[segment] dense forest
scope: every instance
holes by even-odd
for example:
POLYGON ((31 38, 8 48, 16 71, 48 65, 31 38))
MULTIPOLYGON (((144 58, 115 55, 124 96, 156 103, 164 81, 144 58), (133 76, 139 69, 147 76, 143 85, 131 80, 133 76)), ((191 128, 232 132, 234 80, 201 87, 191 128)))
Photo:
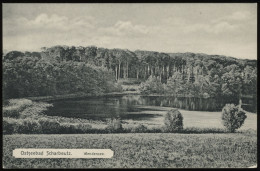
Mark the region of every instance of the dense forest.
POLYGON ((233 98, 237 99, 243 96, 256 96, 257 68, 257 60, 240 59, 217 55, 212 55, 189 53, 163 53, 151 51, 140 51, 142 50, 131 51, 124 49, 114 49, 98 48, 94 46, 86 47, 81 47, 55 46, 49 48, 43 47, 41 52, 26 52, 12 51, 3 55, 3 92, 5 98, 12 98, 34 96, 41 96, 81 92, 89 93, 94 95, 108 92, 119 91, 121 86, 116 83, 121 79, 134 78, 141 81, 140 89, 142 93, 147 94, 155 93, 179 96, 214 97, 225 98, 233 98))

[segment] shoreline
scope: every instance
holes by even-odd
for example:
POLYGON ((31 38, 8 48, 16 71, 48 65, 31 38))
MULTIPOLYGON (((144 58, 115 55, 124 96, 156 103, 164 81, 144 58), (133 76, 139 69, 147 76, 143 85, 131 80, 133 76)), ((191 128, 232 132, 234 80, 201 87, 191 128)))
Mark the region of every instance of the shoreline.
MULTIPOLYGON (((197 97, 185 95, 181 95, 175 96, 167 94, 143 94, 138 91, 123 91, 121 92, 113 92, 100 94, 94 95, 90 93, 85 93, 81 92, 75 93, 58 95, 48 96, 43 96, 29 97, 15 98, 18 99, 26 99, 38 102, 38 101, 49 102, 57 100, 63 100, 72 99, 85 98, 90 97, 88 98, 106 97, 113 96, 113 97, 129 95, 136 95, 148 97, 155 97, 153 96, 160 97, 168 97, 187 98, 192 98, 207 99, 211 99, 215 97, 197 97)), ((258 112, 244 110, 252 113, 256 113, 258 112)), ((7 101, 11 99, 6 99, 3 101, 7 101)), ((217 110, 218 111, 221 109, 217 110)))
MULTIPOLYGON (((54 100, 71 99, 78 98, 91 97, 95 97, 108 96, 112 96, 128 95, 128 94, 135 95, 141 95, 140 93, 134 92, 115 92, 107 93, 96 95, 95 95, 88 93, 84 93, 78 92, 80 93, 76 93, 61 95, 45 96, 28 97, 18 98, 19 99, 28 99, 34 101, 50 101, 54 100)), ((9 100, 8 98, 7 100, 9 100)))
MULTIPOLYGON (((134 91, 124 91, 122 92, 113 92, 101 94, 95 95, 88 93, 84 93, 78 92, 80 93, 74 93, 61 95, 45 96, 28 97, 16 98, 19 99, 27 99, 35 101, 50 101, 54 100, 71 99, 76 98, 93 97, 111 96, 134 95, 149 96, 156 96, 167 97, 171 96, 175 97, 179 97, 199 98, 203 98, 208 99, 204 97, 182 96, 176 96, 170 95, 164 94, 166 95, 160 94, 141 94, 140 92, 134 91)), ((208 97, 211 98, 213 97, 208 97)), ((10 99, 5 99, 8 100, 10 99)))

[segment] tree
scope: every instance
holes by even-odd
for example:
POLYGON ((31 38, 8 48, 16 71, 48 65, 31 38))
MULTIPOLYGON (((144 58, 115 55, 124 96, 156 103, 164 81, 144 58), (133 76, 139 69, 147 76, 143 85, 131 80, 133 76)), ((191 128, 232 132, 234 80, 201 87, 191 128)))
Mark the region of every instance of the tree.
POLYGON ((173 77, 171 77, 167 80, 166 89, 167 92, 173 95, 183 95, 188 92, 185 92, 185 82, 183 76, 184 75, 179 72, 175 72, 172 76, 173 77))
POLYGON ((226 127, 228 131, 232 133, 235 132, 236 129, 240 128, 243 124, 245 120, 247 117, 245 113, 239 106, 235 106, 234 104, 227 104, 223 107, 222 112, 222 117, 223 125, 226 127))
POLYGON ((256 91, 257 89, 257 69, 250 66, 246 66, 243 71, 242 73, 243 81, 243 94, 254 95, 258 94, 257 93, 256 91))
MULTIPOLYGON (((17 56, 17 53, 10 53, 8 58, 3 63, 3 94, 5 99, 11 98, 15 98, 35 96, 43 96, 81 92, 89 93, 94 95, 101 94, 105 92, 109 92, 118 89, 113 78, 113 74, 106 68, 88 64, 85 62, 79 62, 71 60, 67 61, 63 60, 58 61, 54 60, 49 60, 49 58, 40 59, 32 53, 26 53, 26 56, 17 56)), ((53 54, 57 52, 55 48, 50 51, 53 51, 53 54)))
POLYGON ((19 57, 23 57, 25 54, 21 52, 17 51, 10 51, 12 52, 8 52, 4 57, 4 61, 5 60, 9 59, 7 60, 13 60, 19 57))
POLYGON ((164 92, 164 88, 159 77, 156 77, 151 75, 145 82, 141 83, 140 87, 139 89, 141 93, 146 94, 153 94, 151 93, 162 94, 164 92))
POLYGON ((183 118, 182 114, 177 110, 179 109, 173 109, 169 111, 165 114, 164 121, 166 127, 166 131, 172 132, 181 131, 183 128, 183 118))
POLYGON ((221 78, 223 83, 222 85, 222 89, 221 89, 224 96, 228 97, 232 97, 233 99, 237 99, 237 100, 241 98, 242 92, 242 84, 243 84, 241 76, 241 72, 237 65, 230 65, 225 68, 226 72, 223 74, 221 78))

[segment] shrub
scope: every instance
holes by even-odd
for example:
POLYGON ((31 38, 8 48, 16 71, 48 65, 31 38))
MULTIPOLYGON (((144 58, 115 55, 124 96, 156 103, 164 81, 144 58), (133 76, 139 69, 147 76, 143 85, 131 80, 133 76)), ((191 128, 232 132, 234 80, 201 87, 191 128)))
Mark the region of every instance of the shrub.
POLYGON ((3 127, 3 134, 12 134, 13 132, 13 125, 14 123, 7 122, 9 121, 3 118, 3 123, 2 121, 3 127))
POLYGON ((28 99, 11 99, 7 102, 9 102, 9 106, 20 106, 18 107, 24 108, 28 106, 32 105, 32 101, 28 99))
POLYGON ((32 102, 31 100, 25 99, 10 99, 8 102, 7 106, 3 107, 3 115, 4 117, 21 118, 34 118, 39 116, 37 115, 43 114, 43 112, 47 110, 47 108, 52 106, 52 105, 47 103, 41 102, 32 102))
POLYGON ((35 133, 40 133, 41 131, 41 127, 37 120, 34 120, 29 118, 27 119, 20 119, 22 122, 22 124, 17 124, 18 128, 17 133, 24 133, 22 134, 30 133, 37 134, 35 133))
POLYGON ((20 113, 27 107, 32 105, 32 101, 27 99, 11 99, 7 101, 7 106, 3 107, 3 116, 6 117, 18 118, 20 117, 20 113))
POLYGON ((154 127, 147 129, 147 132, 150 133, 162 133, 164 131, 163 128, 157 128, 154 127))
POLYGON ((59 128, 60 133, 65 134, 71 134, 79 132, 78 131, 77 127, 73 124, 66 123, 62 123, 61 125, 60 123, 60 130, 59 128))
POLYGON ((91 131, 92 127, 90 124, 86 124, 80 123, 79 124, 75 126, 78 131, 76 132, 81 133, 87 133, 91 131))
POLYGON ((37 120, 29 119, 31 118, 23 119, 16 119, 4 117, 3 120, 3 134, 9 134, 20 133, 24 134, 31 133, 40 133, 41 131, 41 127, 37 120))
POLYGON ((3 117, 6 117, 19 118, 20 114, 20 110, 21 110, 19 106, 9 106, 7 107, 3 107, 3 117))
POLYGON ((20 117, 23 118, 29 118, 27 117, 34 118, 38 118, 38 115, 40 115, 44 114, 44 110, 45 112, 48 108, 53 106, 54 105, 43 102, 33 102, 31 106, 26 107, 23 111, 20 112, 20 117))
POLYGON ((113 87, 114 85, 114 88, 110 91, 113 92, 122 92, 123 91, 122 86, 120 83, 114 83, 113 87))
POLYGON ((159 77, 151 76, 146 80, 146 81, 140 84, 139 90, 142 94, 157 93, 159 94, 164 92, 164 86, 161 82, 159 77))
POLYGON ((56 133, 60 132, 60 123, 56 120, 54 119, 42 118, 38 120, 39 123, 41 128, 41 132, 44 133, 48 133, 46 134, 52 133, 56 133))
POLYGON ((21 122, 17 122, 19 121, 16 119, 5 117, 3 117, 3 134, 10 134, 17 133, 20 125, 21 125, 21 122))
POLYGON ((164 118, 164 122, 166 127, 166 131, 168 132, 172 132, 181 131, 183 128, 183 118, 182 114, 177 110, 179 109, 173 109, 169 111, 168 111, 165 116, 164 118))
POLYGON ((131 131, 131 132, 136 133, 143 133, 147 132, 148 128, 147 130, 147 127, 142 124, 140 124, 137 126, 132 128, 131 131))
POLYGON ((115 119, 112 119, 108 121, 108 126, 106 128, 109 133, 121 132, 123 131, 121 119, 119 118, 115 119))
POLYGON ((238 106, 233 105, 235 104, 227 104, 223 107, 222 112, 222 120, 223 124, 227 129, 228 131, 234 133, 236 129, 240 128, 243 124, 246 118, 247 118, 246 113, 238 106))
POLYGON ((122 92, 123 91, 122 84, 120 83, 115 83, 111 81, 108 81, 107 84, 107 86, 105 90, 106 93, 113 92, 122 92))

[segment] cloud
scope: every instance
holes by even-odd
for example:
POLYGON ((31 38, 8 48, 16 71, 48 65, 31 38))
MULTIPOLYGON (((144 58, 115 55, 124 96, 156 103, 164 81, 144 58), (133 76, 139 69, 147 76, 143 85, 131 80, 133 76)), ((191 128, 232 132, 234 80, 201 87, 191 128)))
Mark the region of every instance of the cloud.
POLYGON ((225 22, 221 22, 219 23, 218 23, 212 26, 207 28, 207 29, 208 32, 212 32, 216 34, 223 32, 232 31, 238 28, 238 26, 230 24, 231 23, 225 22))
POLYGON ((191 33, 201 31, 208 33, 218 34, 221 33, 225 32, 225 33, 236 30, 239 27, 236 25, 234 25, 227 22, 218 22, 220 23, 210 24, 196 24, 188 26, 186 26, 182 29, 187 33, 191 33))
POLYGON ((82 28, 87 28, 94 29, 96 24, 96 22, 93 17, 88 16, 84 16, 82 17, 77 17, 72 19, 70 23, 73 26, 71 27, 77 28, 81 27, 82 28))
MULTIPOLYGON (((200 34, 210 34, 217 35, 220 33, 229 33, 239 28, 240 27, 239 23, 233 23, 229 21, 223 20, 216 20, 213 22, 209 22, 199 21, 195 23, 193 21, 186 18, 174 17, 169 17, 164 19, 163 18, 162 24, 163 22, 163 25, 157 26, 150 29, 154 32, 160 33, 160 36, 163 32, 167 32, 166 34, 176 35, 177 36, 180 34, 195 34, 193 33, 200 34)), ((233 17, 236 15, 232 16, 233 17)))
POLYGON ((163 24, 166 24, 172 26, 183 26, 187 24, 187 22, 184 18, 176 17, 169 17, 162 19, 163 24))
POLYGON ((228 19, 235 20, 245 20, 249 18, 250 18, 251 13, 248 11, 237 11, 239 12, 234 12, 230 17, 229 15, 228 19))
POLYGON ((26 17, 7 18, 3 19, 3 39, 4 47, 8 49, 12 49, 21 50, 25 49, 27 50, 34 49, 38 49, 44 46, 50 46, 60 44, 80 45, 81 44, 88 43, 87 41, 93 36, 95 36, 94 31, 95 26, 96 22, 92 17, 88 16, 83 16, 79 17, 69 18, 65 16, 60 16, 56 14, 48 15, 43 13, 31 19, 25 18, 26 17))
POLYGON ((56 45, 83 46, 95 45, 99 47, 116 48, 125 48, 134 50, 139 49, 143 49, 167 52, 187 52, 185 51, 195 52, 229 54, 235 56, 240 54, 246 56, 247 50, 249 55, 255 57, 257 52, 253 51, 256 46, 256 18, 252 11, 239 11, 233 13, 228 11, 228 15, 225 13, 212 17, 211 15, 202 17, 191 16, 185 12, 185 14, 179 16, 174 14, 151 18, 152 14, 143 18, 142 17, 132 18, 132 14, 127 17, 115 15, 109 16, 89 14, 79 15, 69 13, 63 14, 56 11, 53 13, 45 11, 36 16, 28 15, 20 15, 20 17, 10 16, 3 18, 3 48, 9 50, 37 50, 44 46, 48 47, 56 45), (248 48, 244 47, 248 44, 248 48))
POLYGON ((117 21, 112 27, 102 28, 99 29, 99 32, 105 34, 109 36, 135 36, 133 37, 145 35, 149 33, 149 28, 147 26, 141 25, 135 25, 130 21, 117 21))
POLYGON ((248 11, 238 11, 226 16, 224 16, 211 21, 212 22, 205 23, 207 24, 203 23, 189 24, 189 23, 184 21, 180 22, 182 29, 187 33, 192 33, 201 31, 212 34, 227 33, 229 33, 239 29, 240 28, 246 26, 241 23, 243 20, 243 22, 250 19, 251 17, 251 13, 248 11))
POLYGON ((212 20, 212 23, 216 23, 224 21, 232 22, 236 22, 248 20, 252 17, 252 14, 248 11, 239 11, 235 12, 227 16, 225 16, 218 18, 214 20, 212 20))
POLYGON ((4 35, 8 35, 23 33, 39 32, 49 31, 53 32, 58 31, 56 32, 65 31, 77 31, 87 29, 93 29, 95 23, 92 17, 79 17, 71 19, 65 16, 60 16, 56 14, 48 15, 44 13, 43 13, 30 20, 24 17, 13 18, 9 19, 4 19, 3 23, 4 35))
POLYGON ((41 14, 34 19, 36 20, 32 20, 28 22, 29 26, 48 27, 52 28, 53 27, 60 27, 65 26, 66 23, 68 23, 68 18, 64 16, 59 16, 55 14, 51 15, 50 17, 46 14, 41 14))

